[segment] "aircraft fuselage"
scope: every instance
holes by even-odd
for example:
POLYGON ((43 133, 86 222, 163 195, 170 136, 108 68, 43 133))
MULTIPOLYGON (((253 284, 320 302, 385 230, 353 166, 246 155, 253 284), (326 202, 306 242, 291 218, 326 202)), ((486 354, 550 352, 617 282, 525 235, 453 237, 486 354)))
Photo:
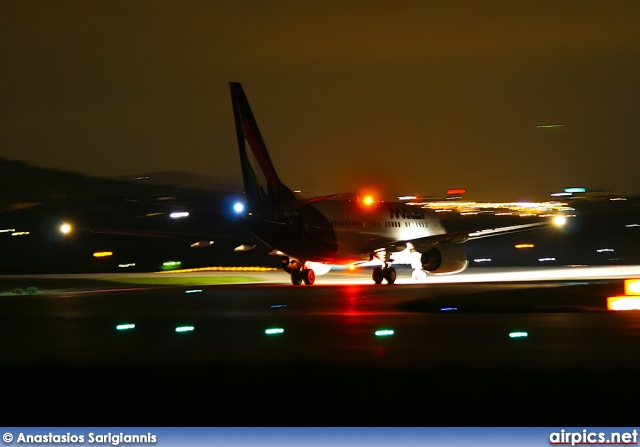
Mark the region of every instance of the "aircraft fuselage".
POLYGON ((285 211, 260 212, 247 216, 247 224, 250 230, 267 245, 297 258, 313 262, 344 264, 370 259, 370 253, 379 247, 398 241, 403 241, 445 233, 445 230, 433 211, 399 202, 374 202, 368 205, 358 201, 342 200, 327 200, 292 208, 285 211))

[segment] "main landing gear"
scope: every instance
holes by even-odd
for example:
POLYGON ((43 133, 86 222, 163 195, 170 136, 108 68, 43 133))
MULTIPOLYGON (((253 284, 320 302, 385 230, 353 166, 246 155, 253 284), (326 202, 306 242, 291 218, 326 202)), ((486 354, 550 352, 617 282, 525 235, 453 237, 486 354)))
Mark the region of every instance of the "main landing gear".
POLYGON ((377 284, 381 284, 385 279, 388 284, 394 284, 396 279, 396 272, 394 268, 390 267, 385 264, 385 268, 379 267, 375 267, 372 272, 372 277, 373 281, 377 284))
POLYGON ((283 270, 291 275, 291 280, 292 284, 297 286, 302 284, 304 282, 305 285, 313 285, 315 281, 315 272, 311 269, 305 267, 305 262, 290 259, 289 257, 284 256, 280 258, 283 270))
POLYGON ((302 284, 304 282, 305 285, 313 285, 315 281, 315 274, 313 270, 305 268, 295 269, 291 271, 291 280, 292 284, 297 286, 302 284))

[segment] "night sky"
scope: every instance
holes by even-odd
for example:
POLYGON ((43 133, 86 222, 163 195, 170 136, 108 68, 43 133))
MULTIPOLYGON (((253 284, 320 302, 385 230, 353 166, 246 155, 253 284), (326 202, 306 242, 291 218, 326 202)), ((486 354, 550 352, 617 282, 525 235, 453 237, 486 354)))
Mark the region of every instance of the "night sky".
POLYGON ((116 176, 179 170, 208 176, 228 185, 241 184, 228 81, 242 83, 281 179, 290 187, 314 195, 371 189, 388 198, 403 194, 443 195, 447 188, 467 188, 469 198, 480 200, 540 199, 571 185, 620 194, 640 194, 640 1, 537 0, 391 1, 168 1, 164 0, 46 1, 4 1, 0 6, 0 157, 25 161, 39 167, 68 170, 98 176, 116 176), (556 128, 536 128, 546 124, 563 124, 556 128))

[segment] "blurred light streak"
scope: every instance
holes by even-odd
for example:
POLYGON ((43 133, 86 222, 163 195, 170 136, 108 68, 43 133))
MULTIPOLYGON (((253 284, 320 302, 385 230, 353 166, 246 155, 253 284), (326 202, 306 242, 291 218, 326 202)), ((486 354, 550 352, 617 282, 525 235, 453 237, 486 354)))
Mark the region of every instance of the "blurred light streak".
POLYGON ((624 281, 625 293, 627 295, 640 295, 640 279, 627 279, 624 281))
POLYGON ((251 267, 253 266, 245 267, 227 267, 222 266, 218 267, 208 267, 185 269, 174 270, 168 271, 158 271, 153 273, 159 273, 166 274, 170 273, 174 274, 179 273, 189 273, 208 272, 212 271, 227 272, 261 272, 278 271, 281 269, 270 267, 251 267))
POLYGON ((393 330, 389 329, 382 329, 384 330, 379 330, 375 331, 375 335, 380 337, 381 336, 389 336, 394 335, 395 332, 393 330))
POLYGON ((524 338, 528 337, 528 333, 527 332, 517 331, 515 332, 513 332, 509 333, 509 337, 512 338, 524 338))
POLYGON ((107 251, 103 251, 105 252, 95 252, 93 253, 93 257, 99 258, 102 257, 108 257, 113 255, 113 252, 107 251))
POLYGON ((607 310, 614 311, 636 310, 640 310, 640 297, 632 296, 614 296, 610 297, 607 297, 607 310))

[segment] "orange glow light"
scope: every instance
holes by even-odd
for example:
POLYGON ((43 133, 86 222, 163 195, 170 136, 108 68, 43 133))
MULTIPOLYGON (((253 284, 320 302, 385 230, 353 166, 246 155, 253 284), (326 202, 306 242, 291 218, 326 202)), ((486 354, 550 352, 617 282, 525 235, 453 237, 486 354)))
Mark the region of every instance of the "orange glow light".
POLYGON ((625 293, 627 295, 640 295, 640 279, 629 279, 624 281, 625 293))
POLYGON ((634 296, 613 296, 607 298, 607 310, 617 311, 630 310, 640 310, 640 297, 634 296))
POLYGON ((372 196, 368 195, 364 197, 363 202, 364 204, 368 206, 372 204, 374 200, 372 196))
POLYGON ((97 258, 100 257, 106 257, 111 256, 114 254, 111 252, 96 252, 92 254, 94 255, 93 256, 97 258))
POLYGON ((348 268, 349 271, 355 271, 356 268, 355 265, 349 265, 348 268))

